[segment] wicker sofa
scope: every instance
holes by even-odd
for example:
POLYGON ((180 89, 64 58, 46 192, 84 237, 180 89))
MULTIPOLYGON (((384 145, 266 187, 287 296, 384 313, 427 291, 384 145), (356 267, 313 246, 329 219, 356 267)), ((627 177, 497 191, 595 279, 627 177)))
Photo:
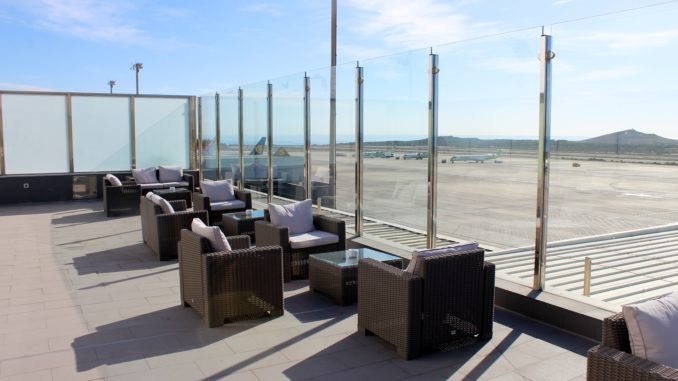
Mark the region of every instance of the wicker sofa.
POLYGON ((257 245, 267 246, 274 245, 282 247, 283 251, 283 260, 284 278, 285 282, 289 282, 293 278, 300 278, 304 279, 308 278, 308 259, 310 254, 335 251, 345 250, 346 244, 345 222, 338 219, 323 215, 313 215, 313 224, 315 229, 331 233, 338 236, 338 242, 333 244, 297 249, 293 249, 290 244, 290 238, 288 226, 276 225, 271 223, 268 210, 265 210, 265 221, 257 221, 255 224, 255 233, 257 245))
POLYGON ((204 194, 198 191, 193 192, 192 197, 194 210, 206 211, 208 213, 210 225, 221 225, 222 221, 222 215, 226 213, 231 213, 242 212, 248 209, 252 209, 252 200, 251 193, 247 191, 242 191, 234 188, 234 194, 237 200, 239 200, 245 203, 245 207, 241 208, 223 209, 215 210, 212 208, 210 198, 204 194))
POLYGON ((678 370, 655 362, 640 358, 631 354, 629 335, 626 323, 622 313, 619 313, 604 319, 601 344, 589 350, 587 364, 587 380, 602 381, 621 381, 678 380, 678 370))
POLYGON ((110 181, 103 176, 102 181, 104 211, 108 217, 124 213, 127 214, 139 214, 139 198, 142 192, 141 187, 137 185, 132 181, 125 181, 119 186, 112 185, 110 181))
POLYGON ((140 207, 142 231, 143 240, 158 257, 159 260, 167 260, 176 259, 178 255, 177 244, 179 240, 181 228, 190 228, 193 218, 199 218, 207 223, 207 212, 203 211, 186 211, 186 204, 185 200, 169 201, 176 212, 169 214, 164 214, 160 207, 147 198, 142 196, 138 200, 140 207))
POLYGON ((361 260, 358 266, 358 330, 366 335, 375 334, 395 346, 399 356, 408 360, 417 357, 427 350, 445 348, 492 337, 492 328, 494 313, 494 292, 495 268, 493 264, 484 262, 484 249, 417 259, 422 261, 418 269, 411 273, 372 259, 361 260))
POLYGON ((208 240, 185 228, 181 233, 181 239, 179 243, 179 265, 181 297, 184 306, 191 307, 200 315, 207 326, 212 327, 220 326, 227 322, 271 316, 283 316, 282 248, 275 246, 250 248, 249 236, 235 236, 227 238, 232 249, 230 252, 213 252, 208 240))
MULTIPOLYGON (((161 189, 167 189, 172 187, 179 188, 185 188, 193 191, 195 186, 195 179, 198 175, 198 171, 194 170, 189 170, 183 169, 182 181, 178 182, 162 182, 143 184, 136 184, 135 180, 133 176, 127 176, 126 182, 130 182, 137 185, 141 188, 141 192, 145 194, 150 191, 161 189)), ((159 178, 159 169, 155 169, 156 178, 159 178)))

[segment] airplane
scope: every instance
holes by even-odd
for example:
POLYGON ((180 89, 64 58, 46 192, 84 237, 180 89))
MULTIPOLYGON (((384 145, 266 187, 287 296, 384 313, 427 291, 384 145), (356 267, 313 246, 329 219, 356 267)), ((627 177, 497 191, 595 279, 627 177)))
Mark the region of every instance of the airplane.
POLYGON ((424 152, 419 152, 417 153, 407 153, 402 155, 402 159, 405 160, 412 159, 421 160, 425 158, 428 158, 428 153, 424 152))
POLYGON ((366 151, 368 152, 363 152, 363 157, 366 158, 391 158, 395 156, 393 152, 375 151, 366 151))
POLYGON ((500 155, 500 152, 492 154, 489 153, 485 154, 457 155, 453 155, 450 159, 450 163, 452 164, 456 161, 461 162, 466 161, 479 163, 483 163, 488 160, 492 160, 496 163, 502 163, 498 159, 500 155))

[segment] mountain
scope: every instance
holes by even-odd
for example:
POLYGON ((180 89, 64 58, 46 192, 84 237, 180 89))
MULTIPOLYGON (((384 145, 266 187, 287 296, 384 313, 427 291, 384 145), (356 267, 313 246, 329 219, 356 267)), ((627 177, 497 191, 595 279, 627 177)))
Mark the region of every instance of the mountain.
POLYGON ((619 144, 624 145, 661 146, 673 146, 678 145, 678 140, 670 139, 659 136, 655 134, 648 134, 637 131, 633 129, 629 129, 592 138, 580 141, 580 143, 587 143, 609 145, 615 145, 619 144))

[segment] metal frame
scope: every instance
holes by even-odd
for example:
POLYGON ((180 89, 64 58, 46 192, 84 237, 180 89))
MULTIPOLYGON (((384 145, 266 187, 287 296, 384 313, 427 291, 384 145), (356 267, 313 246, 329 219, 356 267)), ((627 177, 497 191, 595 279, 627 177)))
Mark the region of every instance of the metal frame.
POLYGON ((131 165, 131 169, 136 169, 136 117, 135 113, 136 107, 135 96, 129 96, 130 108, 130 133, 131 165))
POLYGON ((304 78, 304 100, 303 98, 304 106, 304 196, 306 200, 312 197, 311 163, 311 123, 310 86, 310 78, 305 75, 304 78))
POLYGON ((72 95, 66 95, 66 108, 67 130, 68 149, 69 161, 69 173, 75 173, 74 162, 74 153, 73 130, 72 107, 72 95))
POLYGON ((244 98, 243 89, 238 88, 238 116, 239 150, 240 181, 239 186, 239 190, 244 190, 244 152, 243 148, 244 144, 243 106, 244 98))
POLYGON ((138 94, 128 93, 130 94, 116 93, 112 94, 108 93, 96 93, 74 92, 68 92, 32 91, 10 90, 0 90, 0 94, 17 95, 56 95, 67 96, 67 95, 76 96, 109 97, 122 97, 127 98, 131 97, 148 98, 164 98, 187 99, 193 96, 191 95, 176 95, 154 94, 138 94))
POLYGON ((356 87, 355 110, 355 128, 356 138, 355 171, 355 234, 360 237, 363 233, 363 212, 362 208, 363 198, 363 134, 364 130, 363 109, 363 87, 364 83, 363 68, 358 64, 356 68, 356 87))
POLYGON ((545 273, 547 246, 548 208, 549 182, 550 153, 551 101, 551 61, 555 56, 552 51, 552 36, 541 34, 541 50, 540 54, 541 60, 539 109, 539 141, 538 164, 538 184, 536 218, 536 229, 535 244, 533 290, 543 290, 545 286, 545 273))
POLYGON ((4 137, 3 120, 3 100, 2 93, 0 93, 0 175, 6 175, 5 160, 4 137))
POLYGON ((438 155, 437 145, 438 129, 438 88, 439 58, 437 54, 429 54, 429 90, 428 125, 428 179, 427 183, 428 189, 427 222, 427 248, 434 248, 436 244, 437 230, 437 177, 438 155))
POLYGON ((195 96, 189 98, 189 161, 189 165, 191 169, 199 169, 198 153, 195 142, 196 142, 197 132, 196 128, 197 124, 196 122, 197 114, 196 115, 197 106, 196 105, 197 101, 195 96))
POLYGON ((221 171, 220 148, 220 132, 221 128, 220 121, 220 94, 217 92, 215 92, 215 128, 216 158, 216 180, 221 180, 221 171))
POLYGON ((268 184, 267 201, 268 203, 272 203, 274 190, 273 185, 273 115, 273 86, 269 81, 267 84, 267 123, 268 155, 267 180, 268 184))

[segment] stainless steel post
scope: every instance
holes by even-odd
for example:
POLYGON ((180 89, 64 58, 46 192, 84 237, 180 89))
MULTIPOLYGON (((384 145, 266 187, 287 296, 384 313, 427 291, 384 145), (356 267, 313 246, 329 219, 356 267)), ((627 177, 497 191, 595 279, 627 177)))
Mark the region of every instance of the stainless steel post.
POLYGON ((267 85, 267 119, 268 153, 268 165, 267 169, 268 183, 267 202, 272 203, 274 191, 273 183, 273 95, 272 93, 273 89, 273 85, 269 82, 267 85))
POLYGON ((3 118, 2 105, 3 97, 0 93, 0 175, 5 175, 6 173, 5 160, 4 139, 3 118))
POLYGON ((244 134, 243 118, 244 120, 243 111, 243 91, 240 87, 238 90, 238 120, 239 142, 239 170, 240 174, 239 189, 242 190, 244 189, 244 134))
POLYGON ((438 59, 438 55, 434 54, 430 54, 429 59, 429 99, 428 122, 428 180, 427 184, 428 188, 427 229, 427 248, 434 248, 436 244, 437 230, 437 170, 438 162, 437 147, 438 125, 438 76, 439 70, 438 59))
POLYGON ((197 110, 197 96, 191 96, 188 98, 189 106, 189 156, 190 160, 189 167, 193 169, 199 168, 198 151, 196 148, 197 146, 197 138, 198 134, 196 126, 197 110))
POLYGON ((363 85, 364 81, 363 72, 363 67, 356 66, 356 88, 355 111, 355 125, 356 143, 355 160, 355 235, 360 237, 363 233, 363 213, 362 209, 363 197, 363 134, 364 130, 363 119, 363 85))
POLYGON ((533 290, 543 290, 545 286, 545 271, 547 247, 548 207, 549 183, 550 155, 551 96, 551 61, 555 56, 552 50, 552 38, 548 35, 541 35, 541 50, 540 54, 541 62, 540 94, 539 101, 539 141, 538 164, 538 185, 536 219, 535 253, 533 286, 533 290))
POLYGON ((197 114, 198 128, 197 134, 198 138, 197 145, 198 156, 199 178, 200 181, 204 180, 203 155, 203 150, 202 143, 203 145, 202 122, 202 97, 199 97, 198 100, 197 114))
POLYGON ((311 122, 310 89, 310 78, 305 75, 304 78, 304 198, 308 199, 312 197, 311 165, 311 122))
POLYGON ((329 197, 328 201, 331 208, 336 208, 336 120, 336 76, 337 54, 337 0, 332 0, 331 33, 331 44, 330 87, 330 103, 329 148, 329 197))
POLYGON ((130 96, 129 100, 130 102, 130 126, 131 158, 131 165, 132 169, 136 169, 136 117, 135 112, 136 100, 135 96, 130 96))
POLYGON ((583 291, 583 295, 585 296, 589 296, 590 294, 591 280, 592 262, 590 258, 591 257, 585 257, 584 279, 583 291))
POLYGON ((70 174, 75 172, 74 163, 74 142, 73 129, 72 106, 72 95, 67 93, 66 97, 67 131, 68 144, 69 164, 69 170, 70 174))
POLYGON ((220 141, 220 95, 217 91, 215 94, 215 140, 216 150, 215 154, 216 160, 216 174, 215 178, 220 181, 221 177, 220 141))

